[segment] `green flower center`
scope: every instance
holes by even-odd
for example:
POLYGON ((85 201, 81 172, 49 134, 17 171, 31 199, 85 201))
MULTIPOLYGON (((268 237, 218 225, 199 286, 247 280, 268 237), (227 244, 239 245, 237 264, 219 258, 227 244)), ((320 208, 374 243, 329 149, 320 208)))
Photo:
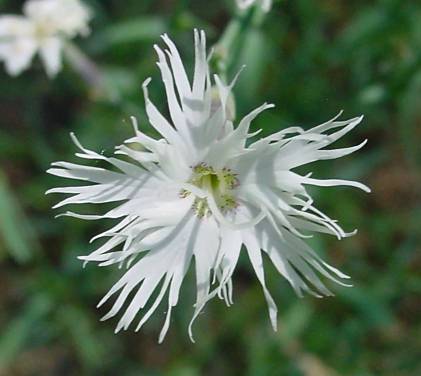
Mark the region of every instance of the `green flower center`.
MULTIPOLYGON (((206 191, 212 195, 217 206, 223 213, 234 209, 238 206, 233 191, 238 185, 238 180, 235 174, 231 170, 224 168, 220 170, 216 170, 212 167, 204 164, 200 164, 193 168, 193 173, 191 178, 188 183, 206 191)), ((212 214, 207 198, 196 197, 193 206, 194 210, 199 219, 212 214)), ((187 190, 183 190, 179 193, 181 198, 186 198, 192 193, 187 190)))

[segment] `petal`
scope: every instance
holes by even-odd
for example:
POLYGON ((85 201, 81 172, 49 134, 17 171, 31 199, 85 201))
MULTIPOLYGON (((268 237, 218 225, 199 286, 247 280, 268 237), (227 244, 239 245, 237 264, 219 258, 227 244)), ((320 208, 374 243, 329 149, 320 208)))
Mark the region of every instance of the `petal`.
POLYGON ((219 228, 215 220, 211 217, 207 218, 204 218, 200 221, 197 233, 197 241, 198 245, 194 252, 195 260, 197 294, 195 308, 196 306, 196 311, 199 310, 202 304, 208 296, 209 292, 211 275, 211 271, 215 266, 217 255, 220 245, 220 235, 219 228))
POLYGON ((40 55, 46 69, 46 71, 49 77, 52 78, 61 70, 62 66, 61 54, 62 46, 62 41, 57 37, 51 37, 43 40, 40 46, 40 55))
POLYGON ((269 314, 272 326, 275 331, 277 330, 277 307, 273 299, 266 286, 265 280, 264 273, 263 261, 261 253, 261 249, 257 240, 252 232, 247 231, 243 231, 242 235, 245 246, 254 270, 262 286, 269 310, 269 314))
POLYGON ((168 106, 173 123, 182 137, 184 138, 189 137, 185 116, 182 110, 178 99, 175 90, 174 81, 178 81, 178 77, 176 75, 174 78, 169 67, 164 53, 159 47, 155 45, 154 47, 158 55, 159 59, 158 67, 160 68, 162 76, 162 80, 164 84, 166 90, 168 106))
POLYGON ((262 0, 262 9, 267 12, 271 9, 272 4, 272 0, 262 0))
POLYGON ((195 321, 206 304, 210 300, 219 294, 224 289, 226 285, 230 285, 231 278, 237 264, 241 249, 242 243, 241 235, 240 231, 232 231, 232 230, 222 226, 220 229, 220 245, 217 257, 214 265, 215 277, 218 276, 219 286, 205 296, 204 294, 201 300, 197 299, 195 306, 195 311, 189 324, 188 330, 191 341, 194 342, 192 327, 195 321))
POLYGON ((0 36, 3 38, 10 37, 8 38, 27 37, 32 36, 34 32, 34 26, 32 22, 24 17, 20 16, 8 15, 0 16, 0 36))
POLYGON ((0 56, 3 56, 5 63, 5 67, 8 74, 12 76, 17 76, 25 70, 29 68, 33 57, 36 51, 37 47, 36 43, 32 40, 26 39, 21 39, 8 46, 0 46, 0 56))
POLYGON ((209 69, 206 54, 206 37, 204 31, 199 32, 196 28, 194 31, 195 43, 195 63, 193 85, 193 98, 196 99, 203 100, 204 96, 206 81, 209 73, 209 69))
POLYGON ((53 33, 61 32, 73 38, 77 34, 85 35, 89 32, 88 23, 91 17, 91 13, 81 0, 28 0, 24 5, 23 11, 26 16, 38 23, 47 25, 49 30, 53 33))
POLYGON ((339 284, 345 286, 349 286, 337 278, 350 278, 324 262, 308 245, 296 236, 285 230, 281 230, 283 233, 281 238, 269 222, 265 221, 260 223, 257 229, 257 237, 262 247, 267 253, 278 270, 289 282, 299 296, 302 296, 302 291, 305 291, 317 297, 333 295, 325 286, 317 275, 311 270, 310 265, 326 277, 339 284), (316 292, 313 286, 317 288, 316 292))
POLYGON ((323 180, 319 179, 315 179, 307 177, 303 177, 303 183, 306 184, 310 184, 312 185, 328 187, 333 186, 350 186, 361 189, 362 190, 370 194, 371 190, 371 189, 365 185, 361 183, 353 181, 337 179, 327 179, 323 180))
POLYGON ((2 40, 0 43, 0 59, 4 61, 7 73, 13 76, 19 75, 23 71, 29 68, 34 55, 38 47, 37 42, 33 36, 34 34, 34 27, 32 23, 23 17, 13 16, 2 16, 0 19, 0 37, 2 40))
POLYGON ((178 77, 175 81, 181 101, 182 103, 184 98, 189 98, 191 95, 191 89, 189 81, 182 61, 176 46, 168 36, 169 35, 165 34, 161 37, 167 45, 169 49, 167 52, 168 56, 169 56, 174 77, 178 77))
MULTIPOLYGON (((122 329, 127 329, 137 314, 147 303, 162 280, 162 286, 158 298, 152 305, 151 309, 146 312, 146 319, 152 314, 165 294, 165 290, 169 290, 169 303, 166 320, 158 341, 162 341, 169 326, 169 319, 172 307, 178 303, 178 296, 182 281, 188 269, 194 250, 197 246, 197 230, 198 222, 197 218, 188 214, 174 227, 170 235, 158 243, 139 261, 133 266, 126 273, 113 287, 101 301, 98 306, 102 305, 113 295, 119 291, 118 297, 110 311, 102 318, 105 320, 115 316, 122 308, 130 293, 136 288, 138 289, 117 325, 116 332, 122 329)), ((144 318, 139 324, 138 329, 145 322, 144 318)))
POLYGON ((184 146, 180 137, 175 130, 158 110, 152 102, 149 97, 148 89, 147 88, 151 80, 149 79, 143 83, 143 88, 145 100, 145 106, 149 121, 154 128, 170 143, 179 148, 184 150, 184 146))

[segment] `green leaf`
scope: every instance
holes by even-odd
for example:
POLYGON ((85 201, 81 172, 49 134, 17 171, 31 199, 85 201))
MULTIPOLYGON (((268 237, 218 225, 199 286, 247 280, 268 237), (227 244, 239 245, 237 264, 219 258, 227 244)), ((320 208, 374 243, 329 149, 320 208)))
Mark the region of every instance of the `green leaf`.
POLYGON ((100 340, 99 333, 95 332, 91 317, 84 311, 77 306, 67 305, 60 310, 59 316, 63 326, 67 328, 69 336, 72 340, 79 357, 86 368, 91 369, 95 368, 104 363, 104 360, 107 356, 107 350, 109 350, 109 345, 107 346, 102 342, 100 340))
POLYGON ((0 374, 15 358, 18 353, 24 348, 31 333, 31 329, 40 319, 46 315, 50 308, 51 304, 45 297, 39 296, 29 302, 20 315, 12 320, 7 325, 7 329, 4 330, 0 338, 0 374))
POLYGON ((299 300, 289 308, 282 316, 280 320, 280 327, 278 332, 282 344, 288 344, 291 340, 295 339, 301 335, 304 331, 311 319, 313 312, 313 308, 311 307, 302 300, 299 300))
POLYGON ((28 261, 34 252, 34 248, 38 248, 38 244, 34 230, 30 224, 18 202, 9 188, 5 177, 0 171, 0 246, 3 245, 0 249, 0 257, 1 255, 1 251, 5 249, 18 263, 24 263, 28 261))
POLYGON ((99 49, 108 49, 120 44, 131 43, 142 41, 156 40, 162 34, 166 31, 166 24, 161 18, 155 17, 137 17, 123 22, 117 23, 105 29, 105 31, 98 37, 101 42, 102 48, 99 49))

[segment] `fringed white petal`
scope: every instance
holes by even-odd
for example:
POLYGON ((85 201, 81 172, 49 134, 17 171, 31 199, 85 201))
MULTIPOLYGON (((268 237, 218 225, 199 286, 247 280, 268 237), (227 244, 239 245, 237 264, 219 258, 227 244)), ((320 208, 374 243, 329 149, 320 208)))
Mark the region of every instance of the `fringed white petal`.
POLYGON ((168 122, 164 117, 157 109, 150 99, 148 91, 148 86, 151 80, 152 79, 148 79, 142 84, 145 100, 145 104, 146 110, 150 124, 165 138, 168 142, 177 147, 184 147, 180 138, 176 131, 168 122))
POLYGON ((261 283, 268 306, 269 310, 269 315, 272 326, 275 331, 277 330, 277 307, 270 293, 266 286, 264 274, 264 270, 263 261, 261 253, 261 247, 256 238, 254 237, 252 232, 248 232, 244 231, 242 236, 245 245, 252 265, 257 277, 261 283))

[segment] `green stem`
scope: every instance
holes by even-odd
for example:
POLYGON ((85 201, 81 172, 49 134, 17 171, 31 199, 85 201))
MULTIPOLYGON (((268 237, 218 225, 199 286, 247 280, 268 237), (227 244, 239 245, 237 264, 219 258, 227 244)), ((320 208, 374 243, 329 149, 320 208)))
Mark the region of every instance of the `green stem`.
POLYGON ((75 45, 73 43, 67 42, 64 49, 64 54, 72 68, 77 72, 89 87, 90 95, 95 99, 104 99, 116 102, 118 98, 118 94, 112 91, 106 81, 106 76, 96 64, 75 45))
POLYGON ((247 11, 237 15, 227 26, 220 40, 215 44, 215 57, 217 66, 217 70, 221 77, 226 80, 228 75, 232 75, 234 70, 239 68, 239 62, 246 40, 248 30, 260 27, 266 17, 266 13, 259 7, 250 7, 247 11))

